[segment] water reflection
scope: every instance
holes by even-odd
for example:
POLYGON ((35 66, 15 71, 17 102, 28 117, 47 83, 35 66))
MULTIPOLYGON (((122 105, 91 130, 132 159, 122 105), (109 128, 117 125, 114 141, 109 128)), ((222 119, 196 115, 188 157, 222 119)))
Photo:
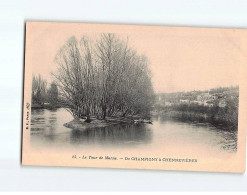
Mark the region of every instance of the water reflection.
POLYGON ((72 130, 71 133, 70 139, 72 144, 90 143, 107 144, 128 144, 128 145, 145 143, 146 144, 150 143, 152 139, 152 132, 149 128, 149 127, 143 124, 139 125, 118 125, 101 128, 96 128, 87 130, 82 132, 83 131, 77 130, 72 130))
POLYGON ((57 119, 56 112, 57 114, 57 109, 53 110, 38 109, 34 109, 32 110, 31 125, 31 129, 32 133, 34 131, 37 133, 45 133, 45 132, 48 128, 51 132, 52 131, 56 128, 57 124, 57 119))
POLYGON ((173 130, 178 128, 175 126, 179 126, 180 131, 179 134, 182 134, 184 137, 191 136, 192 140, 189 141, 194 142, 198 140, 203 143, 203 142, 209 145, 215 145, 221 149, 233 152, 238 150, 237 149, 238 137, 237 131, 233 130, 228 130, 227 131, 225 127, 216 126, 212 125, 209 123, 202 123, 187 121, 182 121, 177 119, 167 118, 165 115, 157 116, 153 117, 153 119, 163 125, 172 123, 177 125, 173 125, 173 130), (189 129, 190 132, 186 131, 189 129), (187 135, 184 134, 186 133, 187 135))
POLYGON ((63 124, 73 120, 73 117, 64 109, 51 110, 41 109, 32 110, 31 123, 31 143, 34 145, 41 145, 45 147, 79 147, 83 148, 87 147, 95 147, 104 148, 108 146, 112 148, 116 147, 121 148, 128 147, 135 148, 137 145, 139 149, 147 150, 147 145, 150 150, 165 152, 167 150, 179 147, 181 151, 185 148, 194 151, 200 150, 197 148, 207 148, 210 150, 222 150, 232 152, 237 151, 237 132, 226 131, 224 130, 205 123, 191 123, 171 120, 161 116, 153 117, 153 125, 148 124, 136 125, 117 125, 108 127, 91 129, 84 131, 75 130, 65 127, 63 124))

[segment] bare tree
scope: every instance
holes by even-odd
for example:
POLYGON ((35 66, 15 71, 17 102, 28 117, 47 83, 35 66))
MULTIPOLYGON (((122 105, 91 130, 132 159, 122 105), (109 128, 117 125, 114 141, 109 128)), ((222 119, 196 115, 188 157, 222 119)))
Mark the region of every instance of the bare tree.
POLYGON ((52 82, 50 87, 47 91, 47 100, 51 107, 56 107, 58 104, 58 89, 56 84, 54 83, 56 82, 52 82))
POLYGON ((58 72, 54 75, 62 97, 63 105, 72 113, 75 118, 86 118, 89 122, 92 115, 98 118, 104 119, 108 116, 113 116, 121 114, 124 116, 127 114, 134 114, 148 112, 152 104, 153 90, 151 80, 151 75, 148 66, 148 59, 144 56, 139 56, 133 49, 128 46, 128 39, 122 40, 114 34, 101 34, 100 38, 94 41, 84 36, 79 42, 75 37, 70 38, 58 52, 56 56, 55 60, 58 65, 58 72))
POLYGON ((39 75, 37 76, 33 75, 32 82, 32 104, 43 105, 44 105, 46 94, 46 90, 47 82, 39 75))

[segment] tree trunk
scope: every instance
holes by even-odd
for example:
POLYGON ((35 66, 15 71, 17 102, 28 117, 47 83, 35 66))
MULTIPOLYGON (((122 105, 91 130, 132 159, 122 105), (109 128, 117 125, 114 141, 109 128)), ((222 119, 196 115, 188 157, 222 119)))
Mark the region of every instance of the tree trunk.
POLYGON ((87 115, 86 118, 85 122, 90 123, 91 122, 90 115, 87 115))

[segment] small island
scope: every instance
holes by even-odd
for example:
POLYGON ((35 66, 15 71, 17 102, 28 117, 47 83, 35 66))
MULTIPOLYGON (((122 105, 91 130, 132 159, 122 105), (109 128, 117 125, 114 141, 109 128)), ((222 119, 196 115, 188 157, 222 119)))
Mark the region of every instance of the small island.
POLYGON ((85 130, 99 128, 117 125, 122 125, 131 124, 135 125, 148 124, 152 124, 152 122, 151 120, 143 119, 138 116, 132 116, 128 117, 106 117, 106 119, 102 120, 101 120, 94 118, 91 119, 90 123, 85 120, 87 119, 75 119, 69 122, 64 124, 64 126, 69 128, 83 131, 85 130))

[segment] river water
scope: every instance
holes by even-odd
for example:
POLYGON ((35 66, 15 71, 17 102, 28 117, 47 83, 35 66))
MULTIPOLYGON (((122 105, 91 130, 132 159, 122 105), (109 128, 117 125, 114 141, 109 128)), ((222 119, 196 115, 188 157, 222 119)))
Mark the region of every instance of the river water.
POLYGON ((56 110, 38 109, 33 109, 31 119, 31 143, 33 146, 44 147, 50 147, 64 149, 69 148, 90 149, 94 148, 106 151, 115 149, 118 151, 124 150, 129 151, 136 149, 139 151, 143 151, 148 150, 153 151, 164 152, 175 149, 182 153, 183 150, 190 151, 210 151, 228 153, 236 152, 237 146, 237 133, 223 130, 215 127, 209 124, 187 123, 169 120, 161 116, 152 118, 154 124, 128 125, 120 126, 120 125, 102 128, 92 129, 82 132, 78 130, 74 130, 63 126, 63 124, 74 119, 65 109, 61 108, 56 110))

